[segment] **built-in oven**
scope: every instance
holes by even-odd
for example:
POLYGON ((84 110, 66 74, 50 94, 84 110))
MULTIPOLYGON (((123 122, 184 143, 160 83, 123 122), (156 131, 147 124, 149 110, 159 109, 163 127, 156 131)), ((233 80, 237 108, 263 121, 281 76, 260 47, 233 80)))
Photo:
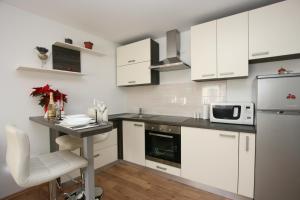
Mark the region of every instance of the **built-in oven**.
POLYGON ((161 125, 157 124, 153 124, 145 123, 145 147, 146 159, 151 161, 158 162, 179 168, 181 167, 181 135, 180 126, 161 125))

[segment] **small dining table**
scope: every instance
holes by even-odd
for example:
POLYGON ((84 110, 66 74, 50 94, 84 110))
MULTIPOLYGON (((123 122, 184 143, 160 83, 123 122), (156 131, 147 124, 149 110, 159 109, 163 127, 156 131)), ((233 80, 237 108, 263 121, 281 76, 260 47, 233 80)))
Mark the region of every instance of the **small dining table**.
POLYGON ((77 129, 73 129, 64 127, 59 125, 59 120, 50 120, 41 116, 36 117, 30 117, 29 119, 34 122, 49 128, 50 144, 50 152, 54 152, 59 150, 59 146, 55 143, 55 139, 60 136, 68 134, 83 139, 83 154, 84 158, 88 160, 88 166, 84 169, 85 185, 85 196, 87 200, 95 200, 95 178, 94 163, 93 140, 93 136, 98 134, 102 134, 111 131, 113 127, 113 124, 109 122, 105 124, 89 128, 77 129))

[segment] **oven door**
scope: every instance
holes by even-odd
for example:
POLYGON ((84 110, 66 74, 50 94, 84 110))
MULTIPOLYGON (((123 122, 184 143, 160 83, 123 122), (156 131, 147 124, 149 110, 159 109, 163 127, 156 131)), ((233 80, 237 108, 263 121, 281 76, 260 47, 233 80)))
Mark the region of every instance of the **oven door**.
POLYGON ((181 160, 181 147, 180 149, 181 141, 180 134, 175 134, 165 133, 150 131, 146 131, 145 140, 146 142, 145 146, 146 150, 146 157, 147 159, 175 166, 180 166, 181 160))

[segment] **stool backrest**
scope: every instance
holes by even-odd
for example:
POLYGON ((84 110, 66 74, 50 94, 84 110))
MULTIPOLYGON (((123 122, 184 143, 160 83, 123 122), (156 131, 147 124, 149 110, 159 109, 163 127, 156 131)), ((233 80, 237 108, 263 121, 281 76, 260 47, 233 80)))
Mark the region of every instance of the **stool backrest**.
POLYGON ((11 174, 18 185, 22 185, 26 182, 30 172, 29 173, 30 151, 30 146, 29 139, 27 135, 27 134, 13 126, 9 125, 7 125, 5 129, 6 129, 6 138, 7 144, 6 159, 7 165, 11 173, 11 174))

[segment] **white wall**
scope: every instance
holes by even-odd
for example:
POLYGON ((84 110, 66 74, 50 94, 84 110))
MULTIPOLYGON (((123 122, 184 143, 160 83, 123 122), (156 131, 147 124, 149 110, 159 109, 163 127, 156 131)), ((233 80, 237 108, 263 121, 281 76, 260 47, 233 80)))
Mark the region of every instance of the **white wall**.
MULTIPOLYGON (((0 82, 1 99, 0 102, 0 198, 20 190, 14 182, 8 172, 5 166, 5 137, 4 128, 5 124, 11 123, 28 132, 31 144, 31 153, 33 156, 41 153, 47 153, 49 150, 49 139, 48 129, 29 121, 29 116, 35 116, 44 114, 42 108, 38 106, 37 101, 29 96, 32 87, 41 86, 47 83, 56 88, 68 94, 69 102, 66 106, 66 113, 85 113, 93 98, 97 98, 105 101, 109 106, 109 113, 116 113, 123 112, 125 107, 123 91, 116 87, 115 58, 115 44, 80 30, 76 30, 67 26, 29 13, 0 2, 0 82), (34 46, 43 46, 51 49, 51 45, 56 41, 63 41, 65 37, 70 37, 75 42, 81 42, 87 40, 93 41, 96 49, 104 52, 108 56, 98 57, 86 54, 82 54, 82 72, 88 75, 83 77, 16 71, 17 66, 22 65, 36 67, 40 67, 40 62, 34 50, 34 46)), ((52 66, 51 58, 47 66, 52 66)))
MULTIPOLYGON (((280 67, 284 67, 294 72, 300 72, 300 59, 254 64, 249 65, 249 77, 240 79, 224 80, 217 81, 195 82, 191 81, 191 70, 183 70, 167 72, 161 72, 160 77, 161 85, 155 86, 147 86, 126 88, 127 98, 127 110, 130 112, 137 112, 138 107, 143 107, 146 112, 156 114, 168 114, 189 116, 193 116, 193 112, 201 112, 203 103, 208 96, 209 100, 205 102, 225 100, 226 101, 255 101, 255 81, 257 75, 268 74, 275 74, 280 67), (174 103, 175 96, 178 99, 187 99, 187 104, 178 103, 174 103), (144 98, 139 98, 137 102, 137 95, 143 94, 144 98), (208 91, 209 95, 207 95, 207 92, 203 92, 203 88, 208 91), (193 89, 193 93, 189 92, 193 89)), ((181 38, 181 59, 188 64, 190 64, 190 31, 185 31, 180 34, 181 38)), ((160 44, 160 61, 166 57, 166 38, 162 37, 155 40, 160 44)))

